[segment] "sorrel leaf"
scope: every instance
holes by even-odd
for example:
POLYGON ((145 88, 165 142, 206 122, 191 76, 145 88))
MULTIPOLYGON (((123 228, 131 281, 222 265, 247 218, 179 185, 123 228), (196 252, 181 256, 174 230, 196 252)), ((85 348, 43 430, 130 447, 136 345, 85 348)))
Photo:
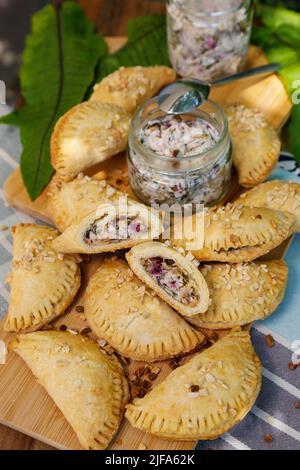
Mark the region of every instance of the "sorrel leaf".
POLYGON ((32 17, 32 32, 27 38, 20 75, 21 88, 25 103, 24 107, 19 111, 3 117, 0 122, 8 124, 17 125, 20 129, 23 151, 21 157, 21 169, 23 181, 32 200, 40 194, 51 178, 53 171, 50 161, 50 139, 55 123, 68 109, 82 101, 89 84, 93 81, 95 68, 98 61, 106 52, 106 46, 102 36, 94 32, 94 26, 84 15, 81 9, 75 2, 64 2, 60 8, 55 9, 52 5, 48 5, 32 17))
POLYGON ((166 19, 165 15, 148 15, 129 20, 127 30, 128 36, 128 40, 126 44, 116 52, 105 57, 101 60, 97 69, 96 80, 98 82, 103 78, 116 70, 121 66, 134 66, 169 65, 166 34, 166 19))

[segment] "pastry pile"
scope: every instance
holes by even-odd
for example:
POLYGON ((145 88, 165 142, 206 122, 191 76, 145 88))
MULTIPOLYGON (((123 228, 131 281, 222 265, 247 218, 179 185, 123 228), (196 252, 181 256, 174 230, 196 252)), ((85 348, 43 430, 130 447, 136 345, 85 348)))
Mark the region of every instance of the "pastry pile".
POLYGON ((61 180, 70 181, 77 175, 88 168, 100 163, 125 150, 127 143, 128 134, 132 115, 140 104, 155 95, 162 87, 176 80, 176 72, 166 66, 155 66, 153 67, 122 67, 117 71, 103 79, 99 84, 95 85, 94 91, 89 101, 85 101, 72 108, 60 118, 56 124, 51 140, 51 162, 61 180))
MULTIPOLYGON (((164 240, 161 214, 130 198, 103 179, 82 175, 83 170, 125 149, 131 115, 137 106, 175 78, 174 72, 166 67, 120 69, 96 86, 90 100, 73 108, 57 123, 51 142, 52 161, 57 172, 49 188, 49 212, 58 230, 33 224, 19 224, 13 228, 14 249, 12 273, 9 277, 11 294, 5 329, 18 334, 11 341, 9 348, 21 356, 70 423, 83 447, 87 449, 103 449, 109 446, 117 431, 124 414, 134 427, 160 437, 177 440, 215 439, 239 422, 251 409, 259 392, 261 383, 261 364, 251 344, 250 334, 241 328, 272 314, 284 297, 289 270, 283 260, 264 261, 259 258, 278 246, 300 227, 300 190, 297 184, 277 181, 260 184, 224 207, 206 209, 204 216, 204 236, 200 248, 186 252, 187 243, 201 236, 187 233, 183 239, 164 240), (97 255, 98 269, 90 276, 85 292, 82 310, 92 332, 92 339, 66 331, 39 331, 65 312, 72 302, 80 286, 80 254, 97 255), (146 361, 145 371, 156 378, 159 368, 151 369, 149 363, 165 360, 177 361, 188 354, 162 382, 137 397, 132 388, 130 397, 126 365, 128 360, 146 361), (229 330, 211 348, 203 330, 229 330), (125 359, 121 366, 117 357, 103 349, 104 343, 125 359), (126 198, 128 211, 125 219, 119 201, 126 198)), ((235 161, 241 185, 251 187, 262 182, 275 164, 279 146, 276 136, 259 113, 237 106, 228 110, 235 161)), ((134 377, 135 385, 144 380, 137 369, 134 377)))
POLYGON ((255 109, 251 109, 239 104, 230 106, 227 110, 227 114, 229 125, 229 130, 232 143, 232 155, 234 165, 237 171, 240 185, 246 188, 250 188, 266 180, 278 162, 281 145, 280 140, 275 130, 266 120, 262 113, 255 109))

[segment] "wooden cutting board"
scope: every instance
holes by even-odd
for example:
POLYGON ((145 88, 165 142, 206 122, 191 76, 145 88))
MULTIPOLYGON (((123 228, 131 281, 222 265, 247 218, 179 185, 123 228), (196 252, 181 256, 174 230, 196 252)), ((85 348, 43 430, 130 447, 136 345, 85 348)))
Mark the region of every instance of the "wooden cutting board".
MULTIPOLYGON (((6 365, 0 367, 0 423, 11 427, 59 449, 82 449, 73 431, 61 413, 42 387, 37 382, 31 372, 20 358, 13 353, 9 353, 6 365)), ((222 105, 237 102, 260 109, 279 132, 290 115, 291 104, 282 84, 275 74, 266 78, 256 77, 213 89, 211 98, 222 105)), ((147 449, 156 450, 185 450, 194 448, 195 442, 172 441, 162 440, 141 432, 131 427, 127 421, 123 420, 118 434, 111 445, 111 449, 118 449, 129 450, 138 449, 140 444, 145 445, 147 449)), ((31 202, 23 185, 19 168, 10 175, 3 188, 5 196, 9 204, 26 213, 47 222, 51 222, 47 209, 47 188, 36 201, 31 202)), ((75 328, 80 331, 86 325, 81 315, 76 312, 75 307, 80 305, 89 278, 101 264, 102 256, 94 256, 90 263, 82 265, 83 271, 83 280, 81 288, 73 304, 64 315, 55 323, 55 327, 64 324, 71 328, 75 328)), ((89 175, 104 169, 107 173, 110 181, 114 185, 120 171, 126 169, 125 155, 120 155, 107 162, 92 169, 89 175)), ((261 50, 252 46, 249 51, 248 68, 264 64, 266 60, 261 50)), ((121 46, 125 41, 125 37, 115 37, 106 39, 112 51, 121 46)), ((161 369, 157 382, 161 380, 171 371, 170 362, 166 361, 158 364, 161 369)), ((269 255, 272 259, 282 257, 288 246, 288 241, 269 255)), ((3 331, 3 319, 0 323, 0 338, 7 342, 11 336, 3 331)), ((239 191, 237 180, 233 177, 231 195, 239 191)), ((132 361, 129 367, 130 371, 138 367, 142 364, 132 361)), ((130 188, 125 188, 130 194, 130 188)), ((206 332, 209 337, 211 332, 206 332)))

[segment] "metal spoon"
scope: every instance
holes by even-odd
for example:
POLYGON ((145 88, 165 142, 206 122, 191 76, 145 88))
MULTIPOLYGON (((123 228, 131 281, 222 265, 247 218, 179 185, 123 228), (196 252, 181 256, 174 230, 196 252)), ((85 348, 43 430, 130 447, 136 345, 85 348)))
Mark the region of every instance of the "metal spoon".
POLYGON ((200 106, 208 99, 212 85, 219 86, 237 80, 260 74, 269 74, 277 71, 280 67, 280 63, 272 63, 263 66, 252 68, 224 78, 216 80, 208 84, 195 79, 181 79, 165 87, 158 96, 158 103, 161 110, 168 114, 180 114, 192 111, 194 109, 200 106))

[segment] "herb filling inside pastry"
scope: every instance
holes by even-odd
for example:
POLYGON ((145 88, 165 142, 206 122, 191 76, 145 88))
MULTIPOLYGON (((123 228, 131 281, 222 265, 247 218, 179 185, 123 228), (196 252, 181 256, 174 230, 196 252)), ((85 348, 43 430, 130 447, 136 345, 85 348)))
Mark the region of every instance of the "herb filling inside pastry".
POLYGON ((209 290, 205 280, 190 256, 184 256, 173 248, 162 243, 156 242, 146 242, 135 246, 126 254, 126 258, 131 268, 136 275, 160 297, 177 311, 183 315, 190 316, 200 314, 206 311, 209 305, 209 290))
POLYGON ((84 233, 84 242, 90 245, 96 245, 100 242, 103 243, 106 239, 110 243, 116 243, 123 239, 127 239, 138 238, 146 234, 147 234, 148 228, 144 222, 139 216, 123 217, 108 221, 103 227, 102 223, 104 218, 109 215, 105 213, 102 217, 95 220, 84 233))
POLYGON ((161 233, 162 227, 160 215, 151 210, 146 206, 129 200, 127 205, 115 204, 100 204, 97 209, 92 212, 85 217, 77 224, 69 226, 53 243, 53 247, 61 253, 97 253, 113 251, 120 249, 126 249, 150 239, 159 237, 161 233))
POLYGON ((164 258, 159 256, 157 257, 148 258, 143 261, 143 265, 146 271, 157 283, 161 287, 170 295, 178 301, 190 306, 196 306, 199 300, 199 296, 196 291, 196 285, 188 276, 176 263, 173 259, 164 258))

